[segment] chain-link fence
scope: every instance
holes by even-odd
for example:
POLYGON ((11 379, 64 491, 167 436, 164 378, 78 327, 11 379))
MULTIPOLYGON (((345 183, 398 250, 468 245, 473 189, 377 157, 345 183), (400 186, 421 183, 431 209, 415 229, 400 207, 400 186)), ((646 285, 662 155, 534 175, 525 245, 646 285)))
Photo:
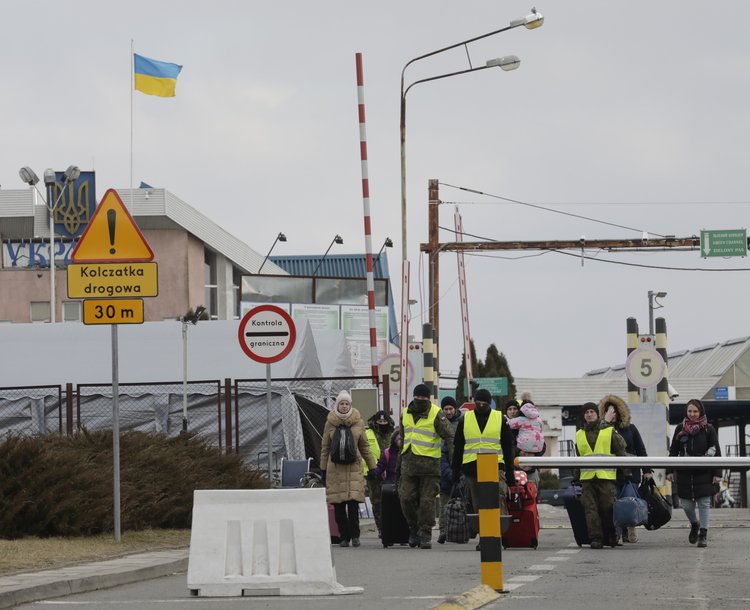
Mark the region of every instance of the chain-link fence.
POLYGON ((46 385, 44 386, 10 387, 0 388, 0 434, 4 436, 9 433, 27 435, 38 434, 63 433, 63 400, 62 385, 46 385))
POLYGON ((234 450, 244 455, 248 464, 261 470, 268 470, 268 430, 271 429, 271 469, 278 474, 281 457, 296 459, 313 458, 313 466, 317 466, 323 427, 327 413, 333 406, 339 391, 373 387, 371 376, 339 378, 284 378, 271 380, 271 404, 268 410, 267 385, 266 379, 235 380, 233 396, 234 402, 232 439, 234 450))
MULTIPOLYGON (((223 399, 221 382, 217 380, 190 381, 184 386, 182 382, 165 382, 145 384, 137 383, 122 383, 118 385, 119 426, 121 431, 139 431, 153 433, 162 433, 172 436, 181 433, 186 419, 187 430, 209 438, 214 445, 223 446, 222 428, 224 415, 222 408, 223 399)), ((90 430, 112 429, 113 417, 112 384, 78 384, 75 390, 75 427, 90 430)))

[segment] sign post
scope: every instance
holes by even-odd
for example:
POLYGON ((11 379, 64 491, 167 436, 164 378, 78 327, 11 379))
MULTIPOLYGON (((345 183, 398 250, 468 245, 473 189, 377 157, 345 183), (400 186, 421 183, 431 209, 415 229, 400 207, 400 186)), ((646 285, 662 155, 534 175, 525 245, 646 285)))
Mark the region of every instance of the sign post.
POLYGON ((83 324, 111 324, 111 345, 113 409, 112 429, 113 435, 114 540, 121 543, 120 461, 118 324, 144 323, 142 298, 129 298, 158 296, 157 265, 151 262, 155 256, 116 191, 110 188, 103 197, 71 255, 72 264, 67 267, 68 298, 83 298, 83 324))
POLYGON ((268 479, 271 484, 273 471, 272 456, 271 382, 271 363, 280 361, 290 353, 296 341, 296 330, 293 320, 285 310, 273 305, 261 305, 249 311, 241 320, 238 331, 238 339, 242 350, 250 358, 258 362, 266 364, 267 420, 268 479))

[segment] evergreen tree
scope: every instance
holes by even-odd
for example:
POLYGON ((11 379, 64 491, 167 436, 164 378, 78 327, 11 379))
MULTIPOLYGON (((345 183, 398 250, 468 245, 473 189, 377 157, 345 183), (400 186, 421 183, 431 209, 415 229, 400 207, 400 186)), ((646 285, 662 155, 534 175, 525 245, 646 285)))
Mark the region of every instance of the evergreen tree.
POLYGON ((505 396, 494 396, 498 408, 502 409, 507 401, 516 397, 516 388, 514 383, 514 379, 509 367, 506 356, 501 351, 500 353, 494 343, 488 347, 484 364, 484 376, 489 377, 506 377, 508 382, 508 394, 505 396))

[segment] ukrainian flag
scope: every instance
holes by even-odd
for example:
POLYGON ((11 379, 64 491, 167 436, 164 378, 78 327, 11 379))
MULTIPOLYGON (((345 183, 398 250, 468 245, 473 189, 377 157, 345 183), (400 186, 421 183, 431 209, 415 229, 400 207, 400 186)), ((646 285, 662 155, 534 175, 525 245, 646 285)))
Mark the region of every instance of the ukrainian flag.
POLYGON ((149 95, 154 95, 164 97, 175 97, 176 80, 183 66, 171 63, 151 59, 134 53, 134 71, 135 75, 134 84, 134 89, 149 95))

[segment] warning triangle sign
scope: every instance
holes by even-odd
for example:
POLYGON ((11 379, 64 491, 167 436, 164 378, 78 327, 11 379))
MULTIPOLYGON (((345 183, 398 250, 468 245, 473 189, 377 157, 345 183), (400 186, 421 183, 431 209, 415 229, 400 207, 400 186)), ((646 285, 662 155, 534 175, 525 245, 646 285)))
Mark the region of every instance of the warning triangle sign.
POLYGON ((124 204, 114 189, 108 189, 71 255, 73 261, 79 263, 112 262, 147 262, 153 260, 154 255, 124 204))

